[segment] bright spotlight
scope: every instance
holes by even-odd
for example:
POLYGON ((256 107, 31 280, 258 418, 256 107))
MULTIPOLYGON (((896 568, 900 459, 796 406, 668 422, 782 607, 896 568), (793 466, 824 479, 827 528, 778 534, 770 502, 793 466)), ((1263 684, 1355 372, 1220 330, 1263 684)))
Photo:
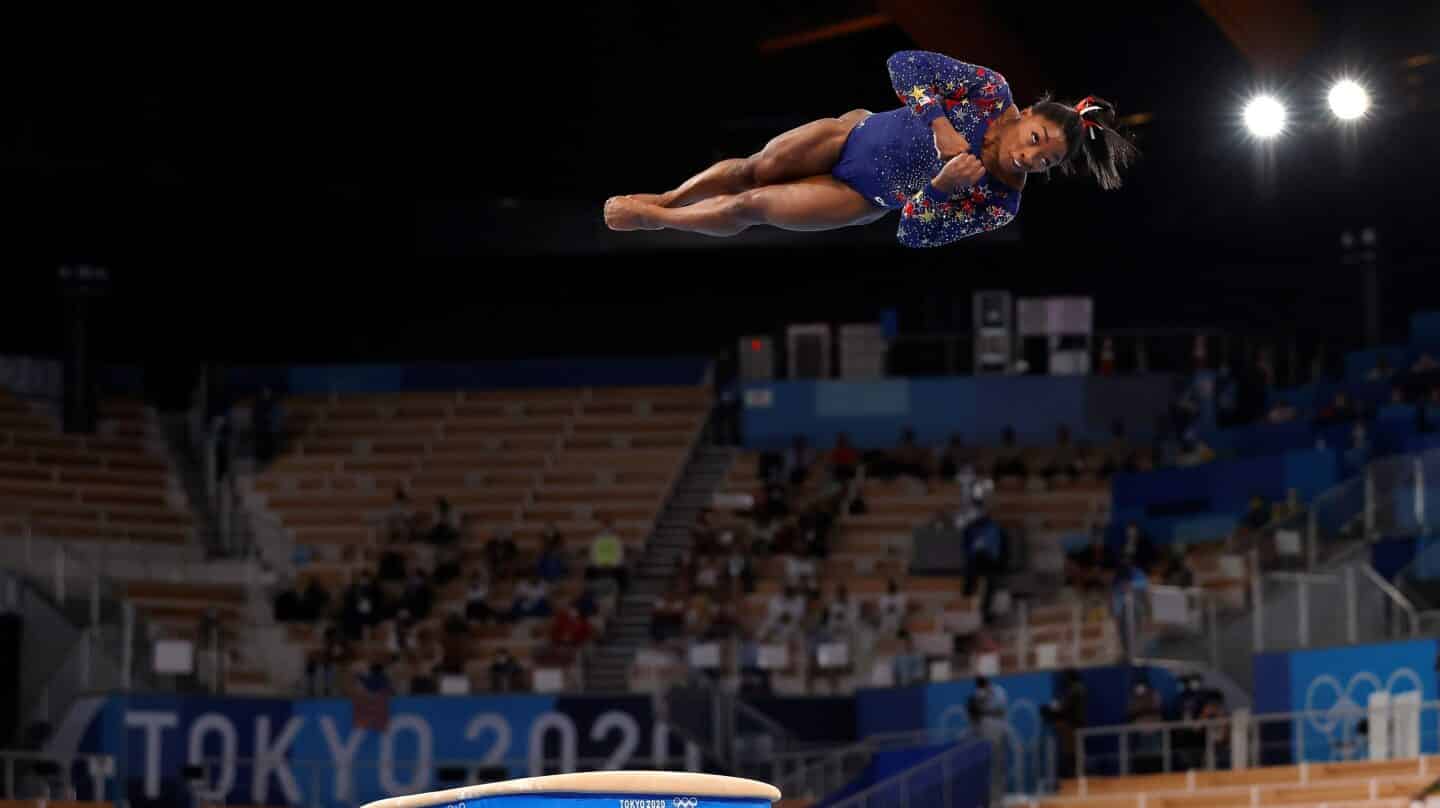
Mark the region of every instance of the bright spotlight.
POLYGON ((1286 110, 1282 103, 1273 96, 1262 95, 1254 98, 1247 103, 1243 111, 1243 117, 1246 127, 1253 136, 1266 139, 1274 137, 1283 131, 1286 121, 1286 110))
POLYGON ((1369 106, 1369 95, 1363 87, 1353 80, 1346 79, 1337 82, 1330 90, 1328 97, 1329 106, 1334 115, 1341 120, 1354 120, 1364 115, 1369 106))

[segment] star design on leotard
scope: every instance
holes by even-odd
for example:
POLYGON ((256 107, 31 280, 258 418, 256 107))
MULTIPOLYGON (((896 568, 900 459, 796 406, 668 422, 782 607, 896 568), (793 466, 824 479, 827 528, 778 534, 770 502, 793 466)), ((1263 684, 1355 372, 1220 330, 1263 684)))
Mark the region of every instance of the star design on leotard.
POLYGON ((910 93, 911 97, 916 101, 922 103, 928 99, 928 95, 923 88, 917 85, 913 87, 910 93))

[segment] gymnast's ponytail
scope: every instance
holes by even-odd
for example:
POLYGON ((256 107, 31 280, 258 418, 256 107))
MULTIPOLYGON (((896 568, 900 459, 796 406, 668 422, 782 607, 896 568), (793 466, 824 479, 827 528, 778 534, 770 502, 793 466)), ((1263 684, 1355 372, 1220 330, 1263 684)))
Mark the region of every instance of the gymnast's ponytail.
POLYGON ((1121 171, 1132 162, 1137 153, 1135 146, 1118 131, 1115 106, 1103 98, 1088 96, 1073 105, 1054 102, 1047 94, 1034 104, 1033 110, 1062 128, 1068 145, 1066 157, 1059 167, 1064 174, 1088 174, 1094 177, 1102 189, 1111 190, 1121 187, 1121 171))

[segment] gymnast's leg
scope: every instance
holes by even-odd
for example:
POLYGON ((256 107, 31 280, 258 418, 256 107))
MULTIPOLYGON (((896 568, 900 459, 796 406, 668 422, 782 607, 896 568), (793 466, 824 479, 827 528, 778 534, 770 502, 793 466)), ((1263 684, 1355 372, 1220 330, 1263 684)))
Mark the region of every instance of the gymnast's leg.
POLYGON ((614 230, 672 229, 720 237, 733 236, 753 226, 762 224, 797 231, 818 231, 868 223, 885 215, 887 211, 875 206, 851 188, 826 174, 782 184, 762 186, 732 194, 717 196, 684 207, 666 208, 646 203, 633 197, 614 197, 605 204, 606 223, 614 230))
POLYGON ((714 196, 736 194, 749 189, 828 173, 838 160, 850 130, 870 113, 865 110, 853 110, 840 117, 820 119, 788 131, 774 138, 759 152, 749 157, 722 160, 665 194, 637 194, 631 196, 645 203, 665 207, 686 206, 714 196))

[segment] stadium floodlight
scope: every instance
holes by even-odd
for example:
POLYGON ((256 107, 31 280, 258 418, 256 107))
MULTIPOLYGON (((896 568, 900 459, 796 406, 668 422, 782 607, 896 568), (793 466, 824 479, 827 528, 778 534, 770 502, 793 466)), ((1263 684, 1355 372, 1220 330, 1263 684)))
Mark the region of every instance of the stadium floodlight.
POLYGON ((1273 138, 1284 131, 1287 115, 1284 105, 1272 95, 1259 95, 1250 100, 1245 106, 1243 112, 1243 119, 1246 127, 1252 136, 1263 139, 1273 138))
POLYGON ((1354 120, 1363 116, 1369 108, 1370 101, 1368 93, 1363 86, 1351 79, 1342 79, 1334 84, 1328 93, 1328 103, 1333 114, 1339 119, 1345 121, 1354 120))

